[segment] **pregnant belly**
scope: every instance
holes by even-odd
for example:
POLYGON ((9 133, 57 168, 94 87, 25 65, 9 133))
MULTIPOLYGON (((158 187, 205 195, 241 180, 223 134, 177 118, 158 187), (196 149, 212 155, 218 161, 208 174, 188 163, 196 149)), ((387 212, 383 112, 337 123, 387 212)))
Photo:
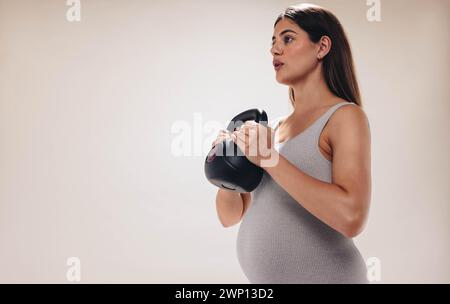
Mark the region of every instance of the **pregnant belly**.
POLYGON ((282 283, 347 282, 364 281, 366 272, 364 263, 352 240, 345 238, 341 235, 322 223, 310 218, 305 217, 300 220, 289 216, 279 217, 275 214, 270 215, 265 213, 250 212, 243 220, 239 229, 237 241, 237 249, 238 259, 244 273, 251 283, 282 283))

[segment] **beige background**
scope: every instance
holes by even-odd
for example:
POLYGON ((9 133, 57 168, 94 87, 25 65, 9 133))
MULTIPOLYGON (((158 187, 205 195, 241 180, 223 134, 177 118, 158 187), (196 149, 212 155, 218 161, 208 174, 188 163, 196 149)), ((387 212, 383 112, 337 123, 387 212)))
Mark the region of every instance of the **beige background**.
MULTIPOLYGON (((82 0, 81 22, 68 22, 66 0, 0 0, 0 282, 66 282, 67 260, 71 256, 81 258, 81 282, 218 283, 247 283, 238 263, 235 245, 238 226, 224 229, 217 220, 214 201, 216 190, 203 176, 203 162, 207 151, 177 158, 171 151, 173 123, 184 121, 194 128, 195 117, 225 125, 238 112, 253 107, 265 108, 271 119, 290 112, 287 88, 276 82, 269 51, 275 17, 292 1, 162 1, 82 0)), ((381 283, 450 283, 449 130, 449 0, 381 0, 381 22, 368 22, 366 18, 368 7, 365 0, 314 1, 329 8, 339 17, 350 38, 366 111, 371 124, 372 138, 373 192, 370 217, 366 230, 354 240, 365 258, 378 257, 382 263, 381 283)), ((198 150, 202 142, 209 146, 213 132, 198 133, 192 143, 198 150)))

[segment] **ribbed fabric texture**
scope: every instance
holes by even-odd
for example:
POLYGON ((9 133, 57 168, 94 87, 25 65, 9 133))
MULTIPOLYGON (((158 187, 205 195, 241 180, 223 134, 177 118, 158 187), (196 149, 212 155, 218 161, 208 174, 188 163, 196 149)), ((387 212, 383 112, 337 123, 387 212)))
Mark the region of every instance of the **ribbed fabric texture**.
MULTIPOLYGON (((367 270, 363 259, 352 239, 344 236, 311 214, 296 201, 264 171, 264 175, 261 182, 252 194, 253 200, 240 225, 237 240, 237 254, 239 262, 245 275, 251 283, 368 283, 366 276, 367 270)), ((290 162, 307 174, 324 182, 331 183, 332 179, 332 163, 321 154, 318 144, 320 135, 325 125, 333 113, 342 106, 355 104, 347 102, 342 102, 332 107, 303 132, 284 142, 276 145, 276 150, 290 162)), ((269 123, 272 128, 278 128, 281 117, 269 123)))

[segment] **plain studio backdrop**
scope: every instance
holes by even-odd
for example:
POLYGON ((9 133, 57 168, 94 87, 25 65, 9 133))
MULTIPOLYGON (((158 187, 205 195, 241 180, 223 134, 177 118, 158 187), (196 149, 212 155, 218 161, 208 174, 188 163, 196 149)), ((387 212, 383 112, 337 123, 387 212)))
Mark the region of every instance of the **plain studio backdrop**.
MULTIPOLYGON (((72 257, 78 262, 82 282, 215 283, 248 283, 240 268, 236 254, 236 238, 239 225, 226 229, 218 221, 215 206, 216 188, 205 179, 203 167, 208 148, 219 130, 237 113, 253 107, 264 108, 271 119, 290 113, 288 88, 276 82, 269 51, 275 18, 285 7, 300 2, 282 1, 163 1, 81 0, 81 21, 69 21, 67 15, 72 6, 64 0, 0 0, 0 282, 69 282, 72 257), (186 128, 183 138, 188 138, 183 155, 178 155, 179 126, 186 128)), ((354 239, 365 259, 375 257, 381 264, 381 283, 450 283, 449 129, 449 0, 381 0, 381 21, 370 22, 366 16, 371 7, 365 0, 310 1, 331 9, 341 21, 350 39, 366 113, 370 122, 372 138, 372 171, 373 185, 370 215, 365 231, 354 239)))

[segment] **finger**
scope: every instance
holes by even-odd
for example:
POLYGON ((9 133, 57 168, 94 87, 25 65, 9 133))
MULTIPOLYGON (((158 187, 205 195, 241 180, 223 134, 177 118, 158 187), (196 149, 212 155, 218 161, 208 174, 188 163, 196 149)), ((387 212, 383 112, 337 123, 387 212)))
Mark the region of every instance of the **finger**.
POLYGON ((238 133, 237 136, 238 139, 241 144, 240 147, 242 151, 245 155, 248 155, 249 151, 249 143, 250 145, 249 135, 245 133, 238 133))
POLYGON ((236 135, 237 137, 245 142, 246 135, 244 130, 242 131, 236 132, 236 135))
POLYGON ((212 145, 213 147, 219 143, 224 142, 222 141, 226 140, 227 136, 225 136, 221 135, 223 136, 219 136, 213 141, 212 145))
POLYGON ((216 145, 220 142, 216 140, 217 141, 215 141, 212 143, 212 147, 216 146, 216 145))
POLYGON ((243 133, 239 131, 236 131, 232 133, 232 137, 234 137, 234 142, 235 140, 236 144, 241 141, 244 143, 245 143, 245 134, 243 134, 243 133))
POLYGON ((259 131, 257 127, 252 127, 248 129, 248 131, 249 133, 247 137, 248 147, 248 155, 253 156, 257 156, 258 154, 260 141, 259 136, 259 131))
POLYGON ((238 132, 242 133, 243 135, 248 136, 249 132, 250 126, 243 126, 238 132))
POLYGON ((255 126, 247 126, 243 131, 246 137, 246 139, 249 143, 253 141, 258 141, 259 131, 257 127, 255 126))
POLYGON ((224 130, 220 130, 219 132, 219 136, 222 135, 226 134, 228 132, 224 130))
POLYGON ((236 136, 245 143, 246 141, 247 143, 247 139, 248 135, 245 130, 241 130, 243 131, 235 131, 236 136))
POLYGON ((246 146, 245 142, 242 138, 242 135, 236 134, 232 134, 233 140, 235 143, 244 154, 245 155, 246 146))
POLYGON ((236 135, 234 131, 231 135, 231 138, 234 142, 236 139, 236 135))

